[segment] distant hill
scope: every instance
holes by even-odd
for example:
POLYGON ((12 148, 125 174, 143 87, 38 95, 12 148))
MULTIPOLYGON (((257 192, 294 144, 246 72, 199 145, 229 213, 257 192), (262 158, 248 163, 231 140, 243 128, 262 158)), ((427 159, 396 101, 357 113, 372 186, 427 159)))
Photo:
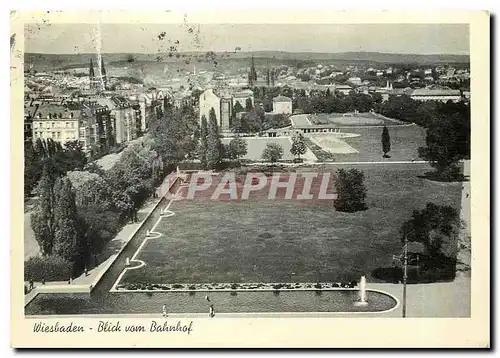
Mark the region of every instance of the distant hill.
MULTIPOLYGON (((371 52, 316 53, 312 52, 299 52, 295 53, 279 51, 257 51, 253 52, 219 52, 207 57, 217 61, 244 60, 254 56, 257 64, 267 59, 272 62, 281 61, 287 62, 302 61, 316 61, 346 63, 359 63, 412 64, 421 65, 432 64, 452 64, 456 63, 465 64, 469 63, 470 59, 469 55, 442 55, 438 54, 432 55, 402 54, 371 52)), ((67 69, 81 67, 87 67, 91 58, 95 58, 95 54, 88 53, 76 54, 51 54, 25 53, 25 63, 34 64, 38 70, 67 69)), ((206 57, 207 52, 185 52, 168 55, 168 53, 156 54, 114 53, 103 54, 105 64, 122 65, 133 62, 155 62, 168 63, 183 62, 195 58, 206 57)))

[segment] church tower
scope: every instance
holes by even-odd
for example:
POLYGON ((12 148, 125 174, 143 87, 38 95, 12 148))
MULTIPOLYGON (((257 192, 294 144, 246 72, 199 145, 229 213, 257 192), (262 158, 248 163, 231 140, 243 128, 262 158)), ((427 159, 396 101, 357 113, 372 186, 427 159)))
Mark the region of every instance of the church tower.
POLYGON ((89 74, 89 78, 91 83, 92 83, 95 77, 95 75, 94 71, 92 58, 90 59, 89 74))
POLYGON ((100 72, 101 78, 101 84, 102 90, 105 90, 107 87, 107 76, 103 60, 102 56, 101 59, 101 63, 100 67, 101 73, 100 72))
POLYGON ((248 83, 249 87, 253 87, 253 86, 257 80, 257 74, 255 68, 254 57, 252 54, 251 67, 248 76, 248 83))

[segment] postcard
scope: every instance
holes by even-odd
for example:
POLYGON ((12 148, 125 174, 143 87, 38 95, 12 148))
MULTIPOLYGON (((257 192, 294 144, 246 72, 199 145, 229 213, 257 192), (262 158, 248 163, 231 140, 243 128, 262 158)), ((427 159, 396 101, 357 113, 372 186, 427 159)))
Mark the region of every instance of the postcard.
POLYGON ((490 172, 489 13, 485 11, 298 11, 265 9, 242 12, 64 11, 12 12, 10 33, 12 126, 11 346, 19 348, 118 347, 190 348, 194 347, 305 348, 488 348, 490 344, 490 172))

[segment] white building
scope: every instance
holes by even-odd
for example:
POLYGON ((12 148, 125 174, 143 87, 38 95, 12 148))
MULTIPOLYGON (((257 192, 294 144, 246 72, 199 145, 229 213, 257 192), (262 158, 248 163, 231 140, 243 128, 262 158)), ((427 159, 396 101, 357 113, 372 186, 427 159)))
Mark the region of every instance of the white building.
POLYGON ((419 89, 415 89, 411 94, 411 98, 414 100, 425 101, 437 101, 446 102, 450 100, 454 102, 457 102, 461 100, 461 94, 460 90, 444 89, 438 89, 423 88, 419 89))
POLYGON ((220 97, 215 94, 212 88, 205 90, 200 96, 199 101, 199 110, 200 122, 201 124, 201 119, 204 115, 207 121, 209 121, 209 113, 212 108, 214 109, 218 124, 220 121, 220 110, 221 106, 220 97))
POLYGON ((362 83, 362 81, 360 77, 351 77, 346 81, 354 85, 361 85, 362 83))
POLYGON ((242 90, 244 91, 240 91, 233 94, 233 107, 238 101, 242 107, 246 109, 246 102, 249 98, 252 102, 252 106, 254 106, 254 96, 253 91, 249 90, 242 90))
POLYGON ((273 113, 287 114, 291 114, 292 112, 292 99, 289 98, 284 96, 278 96, 274 98, 273 99, 273 113))

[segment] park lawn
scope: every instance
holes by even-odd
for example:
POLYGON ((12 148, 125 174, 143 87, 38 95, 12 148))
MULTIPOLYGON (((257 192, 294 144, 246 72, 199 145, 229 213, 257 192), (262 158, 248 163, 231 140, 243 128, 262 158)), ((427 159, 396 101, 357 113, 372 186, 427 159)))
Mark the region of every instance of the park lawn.
MULTIPOLYGON (((262 154, 268 143, 276 143, 280 145, 283 149, 283 153, 282 160, 292 160, 295 158, 290 152, 292 144, 288 137, 277 137, 273 138, 259 137, 255 138, 247 137, 242 137, 247 143, 247 154, 240 159, 244 159, 256 161, 262 161, 262 154)), ((227 138, 222 139, 223 144, 229 144, 231 139, 227 138)))
POLYGON ((369 128, 352 127, 348 128, 342 128, 342 132, 359 134, 362 136, 350 138, 341 138, 348 144, 356 149, 360 153, 346 154, 333 154, 335 161, 342 162, 371 161, 398 161, 421 160, 418 155, 418 148, 425 146, 425 129, 416 125, 412 126, 393 126, 388 128, 391 141, 391 151, 389 152, 390 158, 382 158, 383 155, 381 142, 382 128, 375 127, 369 128))
MULTIPOLYGON (((170 209, 175 212, 175 216, 162 220, 156 228, 163 236, 147 242, 137 257, 147 263, 144 267, 126 272, 121 283, 184 283, 243 282, 293 282, 338 281, 356 279, 363 275, 370 277, 370 272, 377 267, 390 265, 393 254, 401 253, 399 230, 402 223, 410 217, 413 210, 423 208, 427 202, 450 205, 459 209, 461 197, 461 183, 438 183, 417 177, 430 169, 427 165, 388 164, 384 165, 357 166, 365 172, 368 211, 353 213, 336 212, 329 202, 304 203, 296 200, 272 200, 264 199, 243 201, 185 200, 173 202, 170 209)), ((322 168, 327 171, 351 167, 347 165, 338 166, 329 165, 322 168)))

